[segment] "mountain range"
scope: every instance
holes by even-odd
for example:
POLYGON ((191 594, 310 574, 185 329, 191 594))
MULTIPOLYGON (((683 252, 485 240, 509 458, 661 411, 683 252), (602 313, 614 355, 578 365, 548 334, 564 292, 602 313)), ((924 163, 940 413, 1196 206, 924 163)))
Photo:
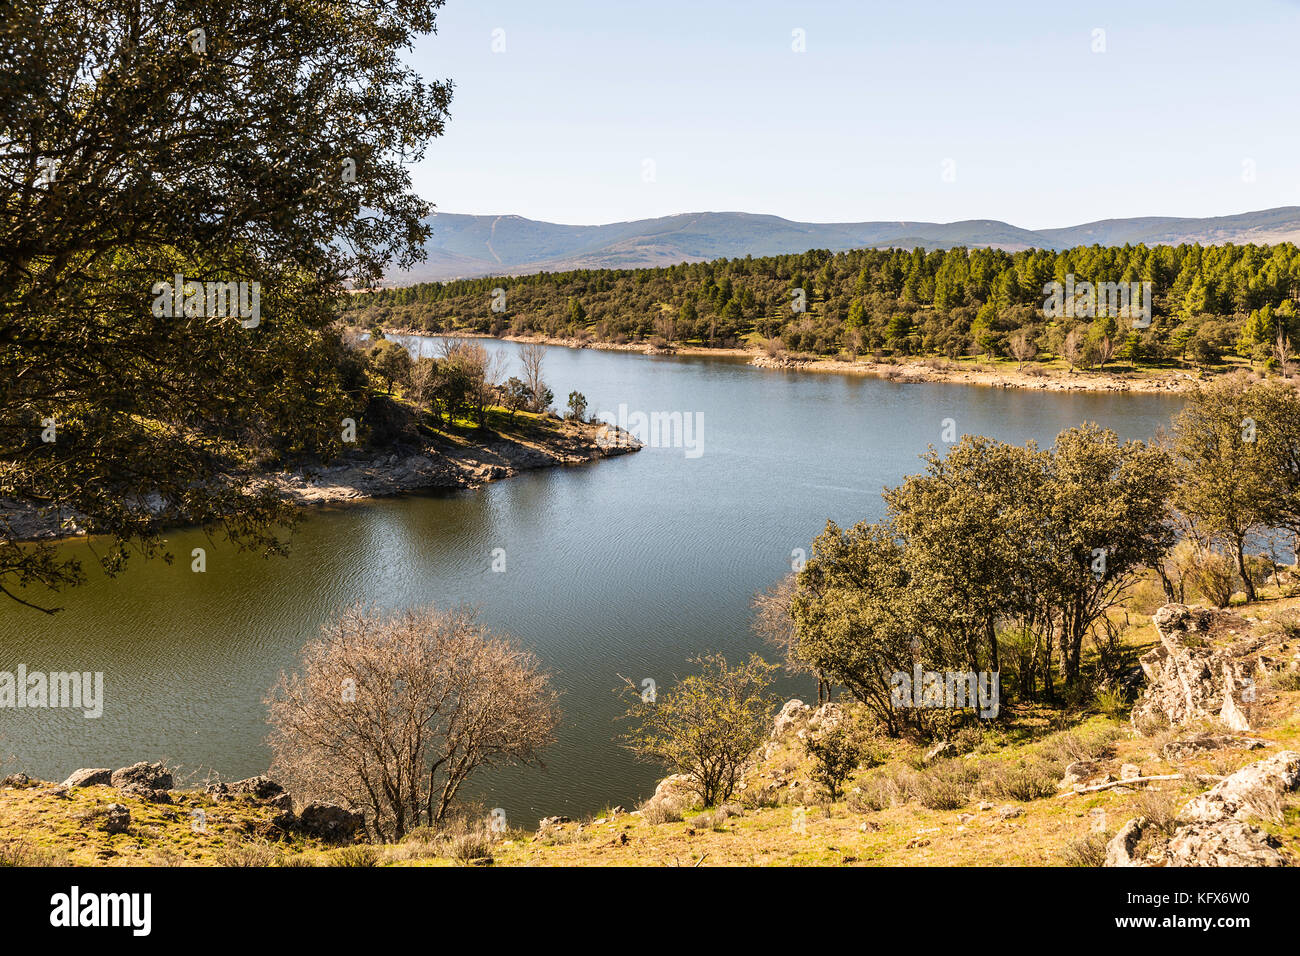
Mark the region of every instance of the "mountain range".
POLYGON ((391 272, 386 284, 403 285, 417 282, 578 269, 651 267, 716 259, 796 253, 811 249, 906 248, 994 247, 1012 251, 1033 247, 1061 249, 1080 245, 1274 243, 1285 241, 1300 242, 1300 205, 1210 218, 1148 217, 1101 220, 1062 228, 1030 230, 997 220, 967 220, 949 223, 894 221, 843 223, 811 223, 740 212, 704 212, 601 225, 566 225, 526 219, 515 215, 436 214, 429 219, 428 259, 407 272, 391 272))

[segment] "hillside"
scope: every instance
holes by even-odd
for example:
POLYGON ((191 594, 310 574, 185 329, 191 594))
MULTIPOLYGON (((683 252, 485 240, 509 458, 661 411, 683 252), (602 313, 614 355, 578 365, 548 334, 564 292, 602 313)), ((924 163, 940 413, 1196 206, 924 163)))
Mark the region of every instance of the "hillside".
POLYGON ((832 802, 811 781, 801 740, 843 718, 842 702, 815 710, 796 701, 786 703, 734 799, 714 811, 698 808, 679 776, 666 778, 640 809, 610 808, 581 822, 549 817, 535 832, 514 830, 495 835, 464 823, 441 833, 418 829, 400 845, 379 847, 337 839, 345 819, 316 806, 290 810, 291 799, 266 778, 178 791, 158 765, 98 771, 55 785, 11 775, 0 784, 0 863, 103 865, 638 865, 1146 865, 1294 865, 1300 862, 1300 645, 1295 623, 1300 599, 1272 597, 1246 607, 1216 611, 1169 605, 1129 626, 1124 640, 1143 657, 1135 708, 1104 697, 1081 709, 1018 706, 993 726, 969 726, 936 746, 893 739, 873 763, 852 774, 844 798, 832 802), (1241 705, 1232 705, 1212 678, 1187 694, 1184 675, 1203 666, 1236 672, 1241 705))
POLYGON ((437 214, 427 220, 432 232, 425 246, 428 259, 407 272, 389 271, 385 281, 391 285, 496 275, 514 275, 582 269, 617 269, 654 267, 716 259, 800 253, 810 249, 913 248, 990 247, 1013 251, 1031 248, 1064 249, 1080 245, 1274 243, 1300 240, 1300 207, 1282 207, 1228 216, 1207 218, 1148 217, 1104 220, 1060 228, 1031 230, 988 218, 945 223, 902 221, 811 223, 740 212, 703 212, 600 225, 569 225, 536 221, 517 216, 437 214))

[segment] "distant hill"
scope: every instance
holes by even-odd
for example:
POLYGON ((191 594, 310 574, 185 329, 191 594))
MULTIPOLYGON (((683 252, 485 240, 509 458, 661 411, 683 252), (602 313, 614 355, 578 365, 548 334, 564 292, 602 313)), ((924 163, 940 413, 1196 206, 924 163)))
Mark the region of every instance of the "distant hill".
POLYGON ((772 216, 733 212, 701 212, 628 222, 586 226, 554 224, 515 216, 433 215, 427 260, 408 272, 391 272, 388 284, 580 269, 649 267, 716 259, 795 253, 817 248, 835 251, 866 247, 996 247, 1012 251, 1032 247, 1061 249, 1079 245, 1108 245, 1198 242, 1202 244, 1300 242, 1300 207, 1290 206, 1215 218, 1148 217, 1104 220, 1057 229, 1029 230, 996 220, 969 220, 950 223, 908 222, 807 223, 772 216))

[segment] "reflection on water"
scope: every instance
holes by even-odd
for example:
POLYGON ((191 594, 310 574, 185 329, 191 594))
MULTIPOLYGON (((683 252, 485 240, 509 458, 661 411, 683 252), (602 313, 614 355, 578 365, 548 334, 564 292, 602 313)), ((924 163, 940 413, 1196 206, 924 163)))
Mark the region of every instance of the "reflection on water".
MULTIPOLYGON (((704 423, 702 456, 688 459, 681 448, 657 448, 587 466, 530 473, 471 492, 380 501, 315 515, 296 534, 290 558, 268 560, 234 552, 187 532, 172 536, 173 553, 208 548, 207 573, 195 575, 187 562, 136 564, 116 581, 99 577, 63 597, 64 612, 52 618, 0 603, 0 669, 104 671, 106 705, 98 721, 59 711, 0 711, 0 753, 7 767, 58 780, 75 768, 162 759, 198 774, 212 768, 228 779, 262 772, 268 763, 263 695, 325 619, 347 605, 474 604, 492 626, 510 630, 539 654, 562 692, 563 721, 544 770, 497 771, 478 780, 471 796, 527 825, 543 814, 588 812, 643 797, 658 773, 616 746, 619 674, 665 687, 689 670, 688 658, 709 650, 737 657, 757 648, 748 626, 750 596, 789 570, 792 549, 805 547, 829 517, 845 525, 882 515, 879 490, 918 468, 917 455, 940 441, 944 418, 955 418, 958 431, 1046 443, 1062 428, 1092 419, 1128 437, 1148 437, 1176 411, 1180 401, 1165 396, 1052 394, 752 369, 725 358, 665 358, 587 350, 549 349, 545 374, 556 396, 584 391, 590 410, 701 413, 704 423), (506 549, 507 572, 491 571, 494 548, 506 549)), ((793 696, 816 692, 806 682, 785 677, 779 690, 793 696)))

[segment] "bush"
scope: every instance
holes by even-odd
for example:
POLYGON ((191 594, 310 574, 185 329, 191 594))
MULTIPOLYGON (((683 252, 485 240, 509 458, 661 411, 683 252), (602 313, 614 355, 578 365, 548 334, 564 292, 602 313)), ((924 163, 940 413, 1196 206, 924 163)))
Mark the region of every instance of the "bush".
POLYGON ((855 718, 845 718, 840 724, 815 736, 809 736, 804 743, 805 751, 813 761, 812 778, 824 787, 832 801, 840 799, 845 781, 861 765, 875 766, 883 761, 880 749, 873 738, 855 718))
POLYGON ((268 843, 260 842, 247 842, 231 847, 222 847, 217 854, 218 865, 229 867, 271 867, 276 861, 276 852, 268 843))
POLYGON ((940 810, 955 810, 970 803, 973 791, 979 779, 979 770, 968 761, 955 759, 937 762, 927 771, 918 775, 913 784, 913 791, 918 802, 929 809, 940 810))
POLYGON ((1068 842, 1062 849, 1062 858, 1067 866, 1080 867, 1099 867, 1104 864, 1107 845, 1112 836, 1109 832, 1095 832, 1068 842))
POLYGON ((665 799, 649 802, 641 807, 642 819, 652 825, 667 823, 680 822, 683 818, 682 807, 675 801, 665 799))
POLYGON ((1030 801, 1055 794, 1062 770, 1059 765, 1039 757, 1032 757, 1014 763, 998 761, 988 761, 982 769, 980 787, 983 793, 997 798, 1021 801, 1030 801))
POLYGON ((720 654, 696 658, 693 662, 702 665, 702 673, 684 678, 676 686, 651 701, 642 698, 638 687, 629 681, 626 688, 636 701, 625 716, 633 726, 624 739, 626 746, 643 758, 654 760, 690 777, 704 806, 713 806, 728 801, 734 792, 746 762, 768 736, 774 702, 767 690, 774 667, 753 654, 747 662, 732 668, 720 654))
POLYGON ((329 865, 335 867, 374 867, 379 863, 381 852, 378 847, 368 844, 358 844, 342 848, 329 855, 329 865))

